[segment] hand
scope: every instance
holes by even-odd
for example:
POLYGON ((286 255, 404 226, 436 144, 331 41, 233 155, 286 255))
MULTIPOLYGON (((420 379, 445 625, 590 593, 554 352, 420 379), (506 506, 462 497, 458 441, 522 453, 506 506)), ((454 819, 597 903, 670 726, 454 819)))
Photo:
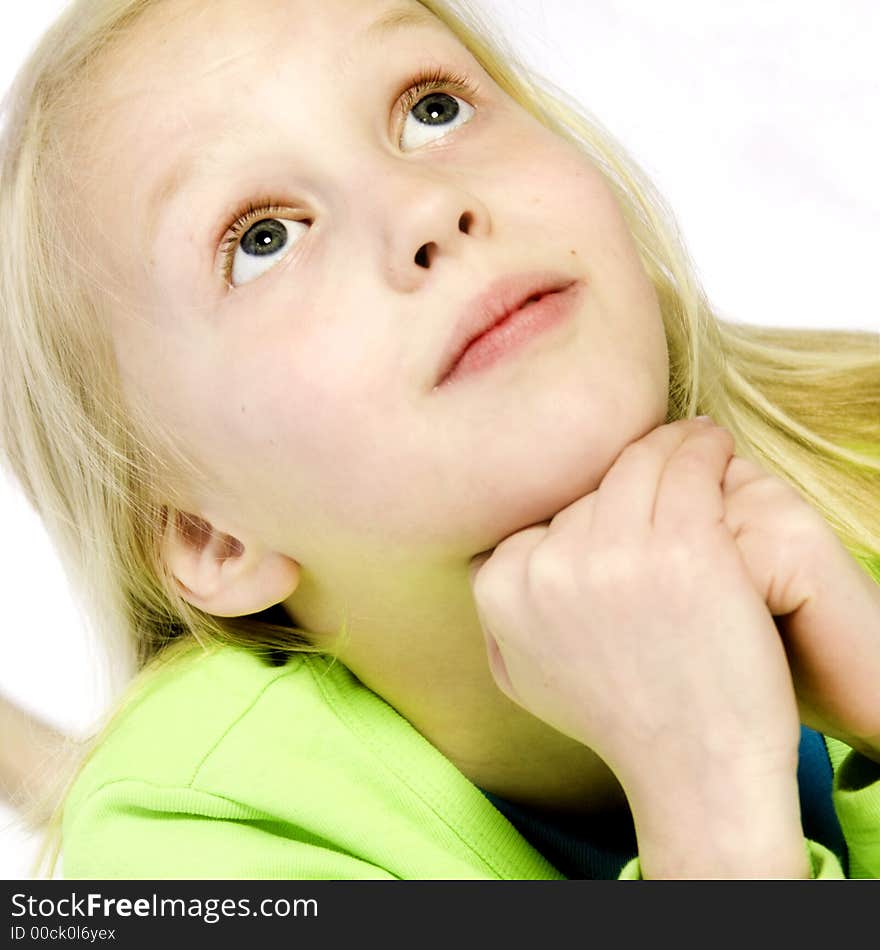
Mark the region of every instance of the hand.
POLYGON ((880 588, 851 556, 824 518, 791 485, 744 458, 732 458, 722 485, 726 524, 732 534, 758 593, 774 616, 788 657, 803 723, 837 738, 880 762, 880 588))
POLYGON ((492 674, 506 695, 561 731, 596 749, 611 765, 642 760, 661 734, 688 736, 729 761, 732 752, 747 754, 759 736, 767 755, 785 758, 796 748, 799 726, 787 661, 769 612, 755 589, 723 518, 721 483, 734 449, 730 433, 707 423, 683 421, 660 427, 623 451, 596 491, 575 501, 549 521, 515 533, 473 562, 471 575, 478 615, 485 630, 492 674))
POLYGON ((622 451, 596 491, 579 499, 546 522, 515 533, 472 562, 472 582, 477 612, 486 637, 491 672, 500 689, 530 712, 596 751, 617 775, 633 808, 642 866, 653 876, 789 876, 804 872, 805 859, 798 810, 796 774, 799 727, 797 705, 785 653, 769 611, 754 586, 724 519, 721 485, 735 446, 729 432, 704 422, 684 421, 660 427, 622 451))

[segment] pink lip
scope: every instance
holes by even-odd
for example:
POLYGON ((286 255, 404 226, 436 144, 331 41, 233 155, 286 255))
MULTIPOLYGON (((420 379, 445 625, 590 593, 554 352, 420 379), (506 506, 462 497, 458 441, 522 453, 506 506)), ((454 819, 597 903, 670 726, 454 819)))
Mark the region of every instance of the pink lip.
POLYGON ((438 388, 452 378, 471 372, 493 363, 505 353, 546 327, 556 324, 569 310, 568 305, 573 294, 560 293, 574 288, 575 279, 557 272, 531 272, 502 278, 491 283, 485 292, 470 300, 462 311, 442 355, 434 389, 438 388), (544 298, 537 303, 530 303, 532 297, 544 298))

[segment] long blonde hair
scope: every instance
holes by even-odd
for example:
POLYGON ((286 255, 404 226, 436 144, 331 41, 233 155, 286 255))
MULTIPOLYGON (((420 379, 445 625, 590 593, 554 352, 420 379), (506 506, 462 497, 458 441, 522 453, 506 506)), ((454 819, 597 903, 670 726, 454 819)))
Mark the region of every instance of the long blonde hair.
MULTIPOLYGON (((173 434, 144 408, 125 402, 108 332, 116 295, 113 278, 85 245, 75 205, 65 198, 77 189, 68 161, 77 128, 92 105, 93 68, 108 45, 133 29, 139 16, 162 0, 74 0, 33 50, 4 101, 0 187, 0 232, 5 238, 0 267, 0 454, 41 518, 98 639, 112 652, 128 656, 138 672, 125 695, 89 740, 77 747, 48 795, 57 802, 34 873, 50 851, 48 874, 58 859, 63 796, 124 705, 161 666, 183 652, 230 642, 258 651, 284 654, 311 649, 307 634, 276 611, 243 618, 215 618, 193 608, 181 596, 160 555, 159 543, 169 517, 179 517, 175 487, 181 477, 204 477, 173 434)), ((721 319, 707 300, 670 209, 637 164, 581 105, 523 65, 499 30, 463 0, 419 0, 453 31, 503 90, 547 127, 584 150, 612 187, 660 300, 670 357, 668 421, 706 412, 733 432, 738 452, 792 483, 823 514, 851 553, 869 569, 880 551, 880 335, 855 331, 768 329, 721 319)))

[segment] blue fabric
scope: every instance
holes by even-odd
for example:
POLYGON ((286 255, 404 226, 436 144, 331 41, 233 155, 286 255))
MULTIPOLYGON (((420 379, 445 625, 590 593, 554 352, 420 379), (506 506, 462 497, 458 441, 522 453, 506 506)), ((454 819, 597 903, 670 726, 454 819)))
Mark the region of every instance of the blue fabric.
POLYGON ((834 809, 832 796, 833 771, 822 734, 802 725, 797 776, 799 788, 802 823, 806 837, 826 846, 838 857, 845 875, 849 876, 847 845, 834 809))
POLYGON ((624 865, 638 853, 634 827, 630 818, 620 827, 613 829, 590 817, 544 813, 498 797, 483 790, 484 794, 492 803, 514 826, 527 841, 569 879, 617 879, 624 865))
MULTIPOLYGON (((626 863, 637 855, 637 842, 631 818, 612 828, 596 818, 547 813, 511 802, 483 790, 484 794, 521 834, 563 874, 570 879, 616 879, 626 863)), ((833 805, 831 792, 833 773, 823 737, 817 732, 802 725, 797 776, 799 788, 802 822, 805 836, 826 846, 840 859, 844 873, 848 874, 847 848, 833 805)))

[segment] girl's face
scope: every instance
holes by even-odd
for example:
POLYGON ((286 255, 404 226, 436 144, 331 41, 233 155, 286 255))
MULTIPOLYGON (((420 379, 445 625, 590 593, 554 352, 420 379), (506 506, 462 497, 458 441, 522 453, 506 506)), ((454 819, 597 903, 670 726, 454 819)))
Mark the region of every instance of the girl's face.
POLYGON ((216 0, 157 5, 106 59, 102 89, 106 99, 83 193, 100 227, 99 247, 123 276, 132 306, 113 332, 129 397, 147 400, 212 474, 212 483, 193 487, 193 508, 222 527, 296 560, 308 572, 349 595, 463 562, 520 528, 542 520, 596 487, 622 448, 665 420, 669 362, 658 302, 611 192, 590 160, 538 123, 502 91, 451 33, 414 0, 289 0, 216 0), (441 361, 464 307, 496 280, 541 271, 577 283, 567 319, 480 371, 436 388, 441 361), (452 75, 407 101, 405 97, 418 73, 452 75))

